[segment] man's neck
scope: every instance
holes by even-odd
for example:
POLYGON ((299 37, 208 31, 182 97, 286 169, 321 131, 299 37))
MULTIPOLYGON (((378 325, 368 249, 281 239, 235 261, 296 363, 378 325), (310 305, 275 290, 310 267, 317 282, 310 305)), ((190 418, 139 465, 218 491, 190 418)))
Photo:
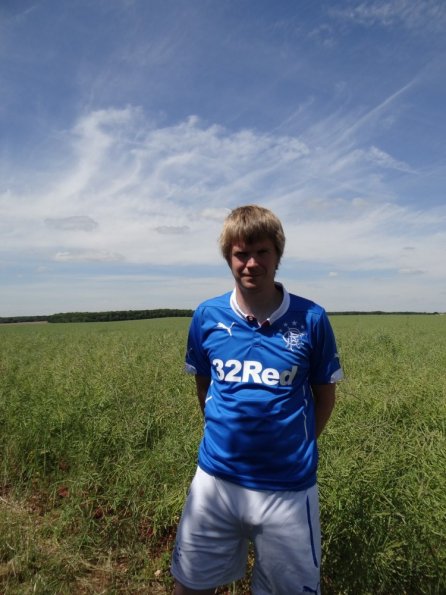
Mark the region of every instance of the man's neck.
POLYGON ((260 292, 251 291, 241 288, 237 284, 236 289, 236 297, 238 305, 244 313, 255 317, 259 323, 261 323, 269 318, 273 312, 277 310, 281 304, 283 299, 283 293, 279 285, 273 285, 270 291, 266 292, 264 290, 260 292))

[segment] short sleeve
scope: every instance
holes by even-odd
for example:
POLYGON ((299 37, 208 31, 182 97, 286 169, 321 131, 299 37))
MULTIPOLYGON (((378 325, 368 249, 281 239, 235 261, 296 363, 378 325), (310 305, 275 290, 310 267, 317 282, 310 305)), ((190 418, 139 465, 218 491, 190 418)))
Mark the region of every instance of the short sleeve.
POLYGON ((311 384, 324 384, 335 383, 343 378, 343 373, 340 362, 334 334, 326 312, 323 310, 320 316, 313 320, 312 337, 312 349, 310 367, 310 375, 309 379, 311 384))
POLYGON ((187 373, 211 377, 211 367, 209 361, 203 348, 203 327, 202 323, 203 317, 203 311, 200 307, 194 313, 190 326, 188 335, 186 356, 185 361, 185 369, 187 373))

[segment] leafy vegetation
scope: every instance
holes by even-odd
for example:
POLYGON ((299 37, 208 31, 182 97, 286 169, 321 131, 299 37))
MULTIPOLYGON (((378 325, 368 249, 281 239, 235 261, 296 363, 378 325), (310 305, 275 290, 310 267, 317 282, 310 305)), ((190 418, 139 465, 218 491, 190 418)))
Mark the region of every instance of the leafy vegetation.
MULTIPOLYGON (((182 372, 188 317, 96 324, 2 326, 0 334, 0 591, 8 593, 170 593, 169 561, 175 529, 194 467, 202 423, 194 392, 193 380, 182 372)), ((324 558, 324 594, 438 594, 446 592, 446 495, 444 473, 446 466, 446 316, 350 316, 332 318, 347 379, 339 385, 337 408, 320 442, 320 487, 324 558)), ((247 593, 246 581, 232 586, 232 593, 247 593)))

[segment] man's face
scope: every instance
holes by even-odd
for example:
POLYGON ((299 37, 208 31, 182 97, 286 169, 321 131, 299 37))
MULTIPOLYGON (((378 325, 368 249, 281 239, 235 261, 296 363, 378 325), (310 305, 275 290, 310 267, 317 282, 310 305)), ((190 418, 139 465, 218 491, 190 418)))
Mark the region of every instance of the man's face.
POLYGON ((237 242, 232 245, 229 264, 237 285, 243 290, 257 292, 265 289, 270 290, 274 283, 275 275, 279 260, 276 250, 273 243, 269 238, 266 238, 250 244, 241 241, 237 242))

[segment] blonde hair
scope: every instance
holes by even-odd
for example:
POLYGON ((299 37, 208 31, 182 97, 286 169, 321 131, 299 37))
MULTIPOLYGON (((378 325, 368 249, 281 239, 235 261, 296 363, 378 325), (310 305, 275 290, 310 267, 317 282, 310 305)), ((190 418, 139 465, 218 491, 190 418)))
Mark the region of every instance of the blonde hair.
POLYGON ((284 232, 280 221, 275 214, 266 208, 255 205, 248 205, 236 208, 229 214, 225 220, 219 242, 222 254, 226 261, 230 262, 231 251, 233 244, 239 241, 251 244, 266 238, 270 239, 273 243, 275 247, 279 263, 284 251, 285 241, 284 232))

